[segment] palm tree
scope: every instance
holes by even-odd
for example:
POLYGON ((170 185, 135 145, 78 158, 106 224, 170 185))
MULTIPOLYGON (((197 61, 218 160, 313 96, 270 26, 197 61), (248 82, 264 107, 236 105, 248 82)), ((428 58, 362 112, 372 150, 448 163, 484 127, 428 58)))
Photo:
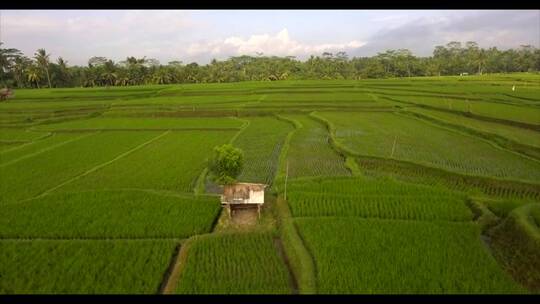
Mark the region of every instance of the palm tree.
POLYGON ((170 83, 171 79, 171 77, 167 70, 164 68, 160 68, 156 70, 152 76, 152 83, 157 84, 166 84, 170 83))
POLYGON ((39 67, 36 66, 32 64, 32 65, 29 66, 26 71, 27 79, 30 83, 30 84, 35 83, 38 89, 40 88, 40 85, 39 84, 41 80, 41 76, 40 74, 39 67))
POLYGON ((38 49, 34 56, 38 64, 46 73, 47 78, 49 87, 50 88, 52 87, 49 72, 49 60, 50 54, 47 54, 45 49, 38 49))
POLYGON ((485 65, 487 61, 487 55, 485 50, 483 49, 481 49, 477 54, 476 59, 477 60, 475 60, 478 66, 478 74, 482 75, 483 68, 485 65))
POLYGON ((60 56, 57 60, 58 68, 58 75, 61 81, 61 85, 64 86, 68 84, 70 79, 70 72, 67 66, 67 61, 65 60, 61 57, 60 56))
POLYGON ((114 86, 115 82, 117 78, 117 74, 110 70, 107 70, 101 74, 101 78, 103 78, 104 79, 106 84, 109 85, 114 86))

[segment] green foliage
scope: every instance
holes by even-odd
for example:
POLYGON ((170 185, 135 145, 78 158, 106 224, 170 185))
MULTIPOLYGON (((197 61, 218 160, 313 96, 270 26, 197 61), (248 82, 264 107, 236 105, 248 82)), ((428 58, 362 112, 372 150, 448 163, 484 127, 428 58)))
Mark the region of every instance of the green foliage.
POLYGON ((290 57, 240 55, 222 61, 214 60, 202 66, 194 62, 187 64, 177 61, 162 65, 156 59, 128 57, 124 61, 116 62, 106 58, 96 56, 89 58, 88 66, 70 66, 60 57, 55 63, 49 60, 50 54, 40 48, 32 59, 25 56, 16 48, 0 48, 0 83, 20 88, 63 87, 127 86, 149 84, 165 85, 175 83, 215 83, 249 81, 271 81, 291 79, 308 79, 331 80, 424 76, 457 75, 464 73, 472 74, 540 71, 539 63, 540 49, 530 45, 524 45, 514 49, 499 50, 495 47, 485 49, 481 48, 474 42, 461 43, 453 41, 444 46, 436 46, 431 57, 416 57, 409 49, 383 50, 371 57, 349 57, 345 52, 313 54, 304 62, 290 57))
POLYGON ((242 150, 233 146, 230 144, 226 144, 214 147, 213 154, 209 161, 208 166, 211 179, 219 184, 230 184, 235 182, 237 177, 242 171, 244 164, 244 154, 242 150))
POLYGON ((0 294, 152 294, 157 292, 164 273, 168 266, 170 258, 177 244, 171 241, 141 241, 127 240, 105 241, 51 241, 1 240, 0 245, 0 294))
POLYGON ((167 195, 162 195, 141 191, 82 191, 84 192, 54 194, 22 203, 16 203, 4 204, 0 210, 0 237, 5 238, 88 238, 92 239, 109 238, 145 238, 156 237, 184 238, 197 234, 209 232, 215 219, 219 214, 221 207, 218 199, 214 197, 192 196, 179 197, 167 195))
POLYGON ((191 244, 189 249, 186 263, 180 275, 179 282, 176 292, 182 294, 286 294, 291 292, 289 284, 289 277, 286 267, 275 246, 271 235, 267 233, 240 233, 234 234, 209 235, 195 238, 191 244))
POLYGON ((385 294, 416 293, 427 294, 442 293, 446 294, 467 293, 521 293, 525 290, 515 283, 497 264, 480 240, 480 230, 475 224, 467 223, 436 222, 364 219, 342 217, 343 218, 304 218, 295 220, 308 248, 313 255, 317 266, 317 284, 319 293, 338 293, 385 294))

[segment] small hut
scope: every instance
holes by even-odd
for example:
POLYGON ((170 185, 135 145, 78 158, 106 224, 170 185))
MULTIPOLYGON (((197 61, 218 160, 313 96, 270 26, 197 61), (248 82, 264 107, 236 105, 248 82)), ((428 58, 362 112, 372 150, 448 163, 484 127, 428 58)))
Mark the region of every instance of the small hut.
POLYGON ((0 89, 0 101, 3 101, 7 99, 8 98, 13 96, 13 91, 11 89, 7 88, 2 88, 4 89, 0 89))
POLYGON ((260 209, 264 202, 264 191, 267 186, 266 184, 248 183, 236 183, 232 184, 223 186, 223 193, 221 196, 221 200, 222 206, 227 207, 230 217, 231 215, 232 209, 239 208, 257 208, 260 217, 260 209))

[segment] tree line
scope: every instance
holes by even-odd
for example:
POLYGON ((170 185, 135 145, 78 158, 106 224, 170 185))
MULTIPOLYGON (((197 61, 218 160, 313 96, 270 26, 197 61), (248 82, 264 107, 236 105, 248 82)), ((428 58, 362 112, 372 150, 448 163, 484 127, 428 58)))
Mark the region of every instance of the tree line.
POLYGON ((530 45, 522 45, 516 49, 500 50, 495 47, 486 49, 480 48, 476 42, 451 42, 443 46, 436 46, 431 57, 415 57, 409 49, 388 50, 369 57, 350 57, 344 52, 332 53, 326 52, 319 56, 311 56, 305 61, 298 60, 293 56, 280 57, 259 55, 255 56, 237 56, 221 61, 214 59, 209 64, 201 65, 194 62, 185 65, 182 61, 172 61, 163 66, 157 59, 128 57, 124 61, 116 62, 104 57, 93 57, 88 60, 87 66, 71 66, 60 56, 54 62, 45 49, 38 49, 32 58, 23 55, 20 50, 13 48, 3 48, 0 41, 0 86, 18 88, 122 86, 149 84, 202 83, 250 81, 267 81, 293 79, 353 79, 448 75, 519 72, 540 72, 540 50, 530 45))

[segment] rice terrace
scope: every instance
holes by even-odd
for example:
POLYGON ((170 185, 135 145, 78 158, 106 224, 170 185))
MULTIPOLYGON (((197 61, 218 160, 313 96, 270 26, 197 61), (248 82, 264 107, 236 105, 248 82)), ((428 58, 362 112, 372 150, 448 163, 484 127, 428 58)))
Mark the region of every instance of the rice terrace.
MULTIPOLYGON (((361 75, 353 77, 267 77, 226 81, 204 78, 181 81, 143 81, 126 85, 105 80, 91 84, 53 86, 44 72, 40 80, 26 78, 26 85, 11 85, 0 103, 0 294, 536 294, 540 293, 540 74, 535 70, 486 73, 474 65, 466 76, 455 72, 413 75, 404 70, 391 75, 361 75), (240 151, 244 162, 232 181, 212 174, 222 163, 213 158, 220 153, 231 155, 240 151)), ((209 65, 209 75, 219 74, 219 61, 209 65)), ((540 56, 536 48, 533 63, 539 68, 540 56)), ((120 67, 114 76, 120 79, 120 67)))

